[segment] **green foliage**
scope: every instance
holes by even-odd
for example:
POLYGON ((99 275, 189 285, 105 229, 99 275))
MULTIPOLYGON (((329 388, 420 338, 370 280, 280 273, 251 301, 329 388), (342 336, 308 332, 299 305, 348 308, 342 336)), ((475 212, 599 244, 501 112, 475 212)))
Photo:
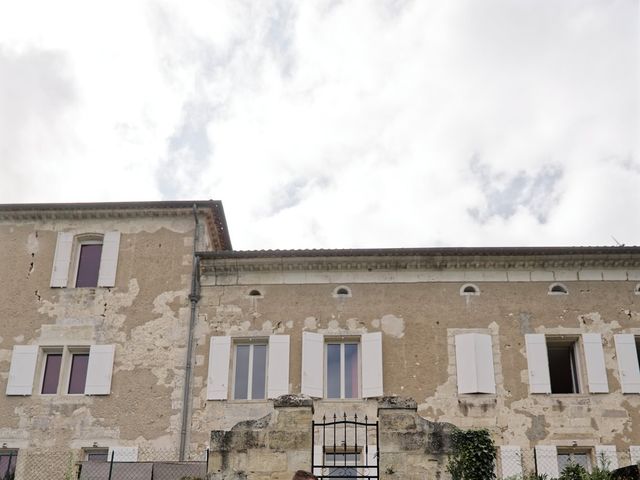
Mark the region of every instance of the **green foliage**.
POLYGON ((491 480, 495 479, 494 468, 495 470, 496 447, 488 431, 484 429, 476 430, 462 430, 456 429, 452 435, 452 452, 449 457, 449 461, 447 466, 447 470, 451 475, 453 480, 491 480))
POLYGON ((569 462, 563 469, 560 475, 559 480, 588 480, 589 473, 580 465, 574 462, 569 462))

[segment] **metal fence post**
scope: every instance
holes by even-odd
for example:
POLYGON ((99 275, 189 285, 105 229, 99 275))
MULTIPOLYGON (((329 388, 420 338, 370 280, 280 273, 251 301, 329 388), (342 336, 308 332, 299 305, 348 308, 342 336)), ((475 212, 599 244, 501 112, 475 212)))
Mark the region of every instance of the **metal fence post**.
POLYGON ((112 474, 114 458, 115 451, 113 450, 112 449, 111 456, 109 471, 109 475, 108 480, 111 480, 112 478, 112 474))

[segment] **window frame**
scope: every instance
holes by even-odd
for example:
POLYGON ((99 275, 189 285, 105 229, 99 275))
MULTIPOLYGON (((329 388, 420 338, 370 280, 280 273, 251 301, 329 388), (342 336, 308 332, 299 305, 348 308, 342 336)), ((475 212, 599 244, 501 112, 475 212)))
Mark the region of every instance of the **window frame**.
POLYGON ((56 395, 75 396, 86 396, 86 384, 88 373, 88 367, 90 356, 90 345, 65 345, 63 346, 43 346, 40 350, 42 356, 38 361, 38 368, 40 369, 38 394, 42 396, 52 396, 56 395), (87 355, 87 370, 85 374, 83 393, 70 393, 69 390, 73 365, 73 357, 76 355, 87 355), (61 355, 61 361, 57 384, 56 393, 42 393, 46 371, 47 357, 52 354, 61 355))
POLYGON ((232 340, 232 357, 230 362, 231 374, 230 400, 241 402, 265 402, 268 398, 268 390, 269 382, 268 376, 269 358, 269 337, 264 338, 252 338, 246 339, 240 338, 232 340), (264 394, 264 398, 251 398, 253 385, 253 358, 255 346, 265 346, 264 379, 265 377, 264 394), (250 346, 249 354, 247 378, 247 398, 236 398, 237 370, 237 360, 238 346, 250 346))
POLYGON ((545 335, 549 373, 550 394, 555 395, 578 395, 590 392, 584 390, 588 387, 588 383, 584 377, 586 368, 582 343, 580 336, 566 335, 545 335), (566 347, 570 347, 570 352, 569 365, 572 383, 573 392, 554 392, 553 370, 550 355, 550 351, 554 348, 566 347))
POLYGON ((17 461, 19 453, 19 449, 15 448, 0 448, 0 457, 9 457, 7 468, 7 472, 0 472, 0 478, 5 478, 6 474, 15 473, 17 465, 17 461), (11 468, 13 464, 13 469, 11 468))
POLYGON ((51 347, 44 347, 41 349, 42 357, 38 363, 40 369, 38 394, 42 396, 51 396, 60 394, 61 379, 64 375, 65 357, 65 348, 53 346, 51 347), (45 384, 45 379, 47 371, 47 366, 49 355, 61 355, 60 364, 56 386, 56 391, 52 393, 44 393, 43 391, 45 384))
POLYGON ((100 269, 104 245, 104 234, 90 233, 92 234, 83 234, 74 236, 72 263, 70 262, 72 266, 72 274, 70 277, 70 288, 80 289, 85 288, 98 288, 98 286, 100 275, 100 269), (80 260, 82 247, 86 245, 101 245, 102 247, 100 259, 98 262, 98 273, 95 286, 77 286, 78 272, 80 265, 80 260))
POLYGON ((99 460, 95 460, 89 459, 90 455, 106 455, 104 462, 109 462, 109 448, 103 447, 87 447, 83 449, 83 458, 85 462, 97 462, 102 463, 103 461, 99 460))
POLYGON ((88 366, 90 354, 90 346, 67 346, 66 350, 67 356, 66 362, 62 362, 65 367, 65 395, 74 395, 72 396, 86 395, 86 383, 88 372, 88 366), (70 385, 73 368, 73 360, 75 355, 87 355, 87 368, 85 372, 83 393, 69 393, 70 385))
POLYGON ((323 399, 337 401, 349 401, 362 399, 362 348, 360 336, 325 336, 323 348, 323 399), (356 357, 357 363, 357 377, 358 381, 357 390, 357 396, 351 397, 345 397, 345 350, 344 345, 357 345, 357 353, 356 357), (329 375, 328 366, 328 345, 340 345, 340 397, 329 397, 328 393, 329 375))
POLYGON ((362 461, 363 449, 360 445, 356 450, 355 446, 343 446, 329 447, 325 446, 323 450, 323 470, 327 470, 329 475, 334 475, 331 469, 347 468, 353 470, 354 474, 351 476, 344 476, 339 478, 358 478, 363 473, 361 468, 357 468, 363 465, 362 461), (348 455, 355 455, 355 460, 347 460, 344 458, 348 455), (332 464, 328 461, 328 455, 334 456, 332 464), (343 460, 341 460, 336 463, 336 457, 338 457, 342 456, 343 460))
MULTIPOLYGON (((569 461, 571 461, 575 455, 584 455, 586 460, 586 468, 587 472, 591 472, 593 468, 594 464, 594 452, 592 448, 588 447, 564 447, 561 446, 557 447, 556 460, 558 464, 558 472, 562 474, 562 471, 569 461), (561 466, 560 461, 560 456, 569 456, 568 460, 564 464, 564 466, 561 466)), ((573 462, 580 465, 584 467, 585 466, 577 462, 573 462)))

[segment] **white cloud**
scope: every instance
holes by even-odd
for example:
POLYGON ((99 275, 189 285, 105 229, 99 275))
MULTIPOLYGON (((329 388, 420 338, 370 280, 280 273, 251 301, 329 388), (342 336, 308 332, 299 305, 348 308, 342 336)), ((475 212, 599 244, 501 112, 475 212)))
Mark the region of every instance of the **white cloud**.
MULTIPOLYGON (((55 68, 43 66, 36 84, 56 80, 71 93, 53 112, 55 126, 37 155, 26 142, 11 141, 2 160, 9 174, 0 179, 0 201, 210 198, 223 199, 235 248, 478 245, 612 244, 611 235, 628 244, 639 243, 640 216, 627 217, 629 206, 640 204, 640 166, 638 158, 638 3, 631 0, 567 2, 450 1, 441 3, 409 1, 295 2, 259 1, 109 3, 97 10, 78 2, 47 9, 48 21, 29 24, 27 12, 41 2, 0 13, 0 47, 15 57, 44 51, 58 59, 55 68), (37 182, 38 174, 52 164, 47 182, 37 182), (8 188, 18 177, 23 185, 20 191, 8 188), (92 183, 91 171, 101 171, 100 182, 92 183)), ((44 129, 30 124, 10 124, 11 114, 0 114, 13 138, 30 138, 44 129)), ((29 112, 33 104, 17 104, 13 110, 29 112)), ((52 110, 44 101, 36 108, 52 110)), ((18 83, 23 74, 11 73, 18 83)))

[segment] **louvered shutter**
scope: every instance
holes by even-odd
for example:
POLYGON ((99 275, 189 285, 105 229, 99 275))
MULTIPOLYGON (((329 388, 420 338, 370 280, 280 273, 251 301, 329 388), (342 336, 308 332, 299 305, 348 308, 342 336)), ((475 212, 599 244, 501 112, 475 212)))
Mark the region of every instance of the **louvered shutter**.
POLYGON ((119 446, 117 447, 109 447, 109 453, 108 460, 111 461, 112 457, 114 462, 136 462, 138 458, 138 447, 123 447, 119 446))
POLYGON ((268 398, 275 398, 289 393, 289 361, 290 339, 289 335, 273 335, 269 337, 268 354, 268 398))
POLYGON ((589 389, 589 393, 605 393, 609 392, 601 334, 585 333, 582 337, 586 362, 586 367, 589 389))
POLYGON ((502 472, 502 478, 513 477, 521 477, 523 472, 522 465, 521 448, 517 446, 502 445, 504 446, 500 446, 500 456, 502 472))
POLYGON ((9 375, 6 392, 7 395, 31 395, 32 391, 39 347, 36 345, 17 345, 13 347, 9 375))
POLYGON ((536 471, 538 475, 546 475, 551 479, 555 479, 559 477, 559 472, 556 446, 544 445, 539 445, 535 447, 536 471))
POLYGON ((526 334, 525 338, 529 377, 530 389, 530 393, 551 393, 551 389, 547 351, 546 342, 544 334, 526 334))
POLYGON ((615 445, 596 445, 595 447, 596 461, 599 467, 612 471, 618 468, 618 461, 616 449, 615 445))
POLYGON ((73 234, 68 232, 59 232, 57 238, 55 253, 50 284, 51 287, 67 287, 68 283, 68 276, 72 250, 73 242, 73 234))
POLYGON ((92 345, 90 349, 85 388, 85 394, 90 395, 107 395, 111 393, 111 386, 112 374, 115 350, 115 345, 92 345))
POLYGON ((616 350, 622 393, 640 393, 640 369, 634 334, 619 334, 614 336, 616 350))
POLYGON ((495 379, 493 361, 492 341, 490 335, 484 334, 471 333, 467 334, 460 334, 455 336, 457 377, 458 385, 458 393, 495 393, 495 379))
POLYGON ((302 365, 301 393, 317 398, 323 398, 324 382, 324 338, 322 334, 307 332, 303 332, 302 365))
POLYGON ((116 275, 118 259, 120 239, 120 232, 116 231, 109 231, 104 234, 100 265, 98 281, 98 287, 111 287, 115 286, 116 275))
POLYGON ((382 332, 364 333, 361 338, 362 358, 362 398, 378 397, 383 395, 383 372, 382 349, 382 332))
POLYGON ((207 400, 226 400, 228 393, 229 367, 231 348, 231 338, 227 336, 213 336, 210 341, 209 362, 208 374, 207 395, 207 400))

